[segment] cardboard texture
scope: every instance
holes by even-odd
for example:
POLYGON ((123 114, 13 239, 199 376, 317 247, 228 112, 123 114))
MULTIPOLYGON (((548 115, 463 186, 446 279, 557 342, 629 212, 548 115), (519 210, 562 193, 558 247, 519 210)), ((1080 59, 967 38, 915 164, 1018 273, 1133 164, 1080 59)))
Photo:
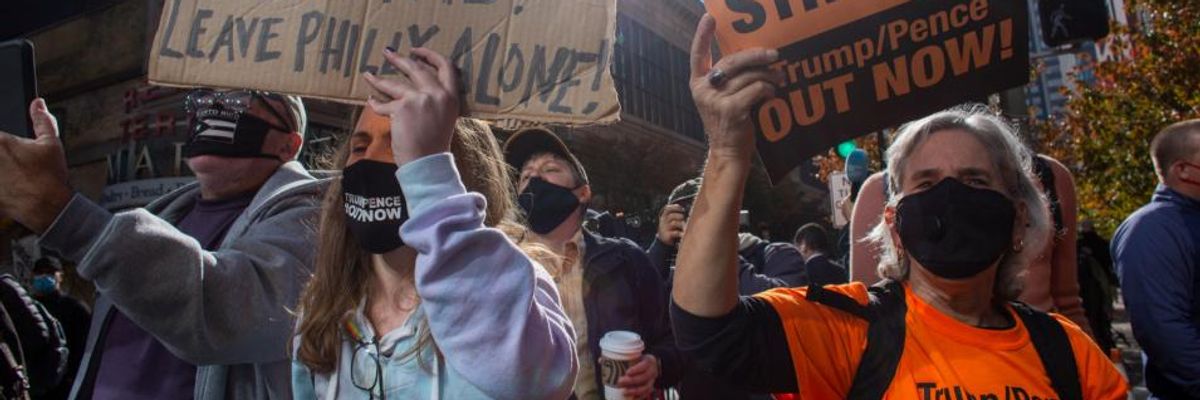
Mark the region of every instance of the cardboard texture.
POLYGON ((935 1, 890 0, 854 1, 811 0, 709 0, 705 6, 717 21, 717 40, 724 55, 755 47, 779 49, 781 60, 770 67, 784 72, 788 82, 770 99, 751 111, 756 125, 758 151, 772 181, 776 183, 801 162, 841 142, 920 117, 968 101, 982 101, 989 94, 1025 84, 1029 78, 1028 4, 1021 0, 957 0, 935 1))
POLYGON ((487 119, 509 119, 573 125, 617 122, 621 110, 610 71, 615 30, 616 0, 230 0, 166 0, 149 60, 149 81, 160 86, 250 88, 360 104, 374 91, 359 75, 368 71, 383 77, 403 79, 401 73, 384 61, 382 50, 389 45, 405 55, 413 47, 426 47, 448 56, 459 66, 470 116, 487 119))

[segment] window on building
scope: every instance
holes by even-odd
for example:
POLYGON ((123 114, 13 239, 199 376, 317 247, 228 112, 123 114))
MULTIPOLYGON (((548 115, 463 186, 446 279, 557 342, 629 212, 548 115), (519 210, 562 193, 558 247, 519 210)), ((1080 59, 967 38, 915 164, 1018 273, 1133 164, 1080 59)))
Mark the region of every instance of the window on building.
POLYGON ((691 97, 689 85, 690 67, 690 57, 687 51, 672 46, 663 38, 639 23, 619 14, 617 39, 614 58, 613 75, 625 112, 657 126, 699 140, 703 141, 703 129, 696 109, 691 97))

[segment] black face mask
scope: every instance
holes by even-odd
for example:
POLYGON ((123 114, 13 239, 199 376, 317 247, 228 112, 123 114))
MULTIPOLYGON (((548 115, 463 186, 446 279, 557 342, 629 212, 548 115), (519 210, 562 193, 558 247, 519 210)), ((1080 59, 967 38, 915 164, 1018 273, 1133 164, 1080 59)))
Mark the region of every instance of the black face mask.
POLYGON ((946 279, 963 279, 972 277, 987 269, 998 260, 1011 246, 1016 211, 1011 200, 1002 194, 993 190, 976 188, 964 184, 953 178, 946 178, 931 188, 922 192, 906 196, 898 203, 896 223, 900 238, 906 251, 931 273, 946 279))
POLYGON ((398 248, 404 244, 399 233, 399 228, 409 217, 405 199, 395 175, 398 168, 396 164, 363 159, 344 169, 342 177, 342 192, 347 225, 351 233, 363 249, 374 254, 383 254, 398 248))
POLYGON ((529 228, 537 234, 546 234, 552 231, 579 209, 580 201, 570 189, 547 182, 540 178, 535 177, 530 180, 526 188, 518 197, 518 204, 525 213, 528 220, 529 228))
POLYGON ((186 101, 186 109, 194 118, 189 141, 182 149, 184 156, 188 158, 204 155, 212 155, 236 158, 265 158, 279 160, 279 156, 262 153, 263 144, 272 129, 286 134, 290 129, 250 114, 250 105, 255 103, 255 98, 261 98, 259 107, 265 107, 273 116, 281 121, 287 121, 274 107, 268 104, 268 98, 254 92, 215 92, 208 90, 196 90, 188 94, 186 101))

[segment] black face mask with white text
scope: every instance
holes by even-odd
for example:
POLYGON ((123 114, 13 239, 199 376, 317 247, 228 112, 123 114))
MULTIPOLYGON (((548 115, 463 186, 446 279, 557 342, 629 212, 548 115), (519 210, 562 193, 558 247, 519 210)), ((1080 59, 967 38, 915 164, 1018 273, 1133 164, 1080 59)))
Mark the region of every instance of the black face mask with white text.
POLYGON ((399 233, 399 228, 409 217, 405 198, 395 174, 398 168, 396 164, 363 159, 345 168, 342 175, 342 193, 347 226, 354 238, 364 250, 374 254, 387 253, 404 245, 399 233))
POLYGON ((199 111, 193 124, 190 139, 182 148, 183 155, 188 158, 204 155, 212 155, 236 158, 263 158, 280 160, 277 155, 264 153, 262 149, 268 135, 274 130, 287 133, 285 129, 251 114, 237 111, 214 108, 199 111))

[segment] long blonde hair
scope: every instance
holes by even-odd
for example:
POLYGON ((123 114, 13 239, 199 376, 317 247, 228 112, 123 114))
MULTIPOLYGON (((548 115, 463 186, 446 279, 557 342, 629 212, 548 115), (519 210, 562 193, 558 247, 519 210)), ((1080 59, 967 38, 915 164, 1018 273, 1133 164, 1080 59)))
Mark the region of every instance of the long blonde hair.
MULTIPOLYGON (((360 300, 368 296, 375 276, 371 268, 370 254, 362 250, 349 234, 344 217, 341 176, 332 179, 321 210, 314 274, 302 294, 299 313, 302 317, 297 330, 300 337, 297 358, 315 373, 330 373, 336 369, 342 341, 345 336, 343 322, 352 315, 360 300)), ((459 118, 450 147, 466 190, 482 194, 487 202, 485 225, 502 230, 534 259, 543 263, 555 262, 552 252, 523 240, 525 229, 516 222, 515 194, 509 177, 510 169, 504 161, 500 148, 489 127, 478 120, 459 118)), ((419 354, 427 345, 436 348, 426 320, 418 322, 416 347, 400 355, 401 359, 419 354)), ((333 161, 337 170, 344 169, 349 153, 349 139, 340 145, 333 161)))

